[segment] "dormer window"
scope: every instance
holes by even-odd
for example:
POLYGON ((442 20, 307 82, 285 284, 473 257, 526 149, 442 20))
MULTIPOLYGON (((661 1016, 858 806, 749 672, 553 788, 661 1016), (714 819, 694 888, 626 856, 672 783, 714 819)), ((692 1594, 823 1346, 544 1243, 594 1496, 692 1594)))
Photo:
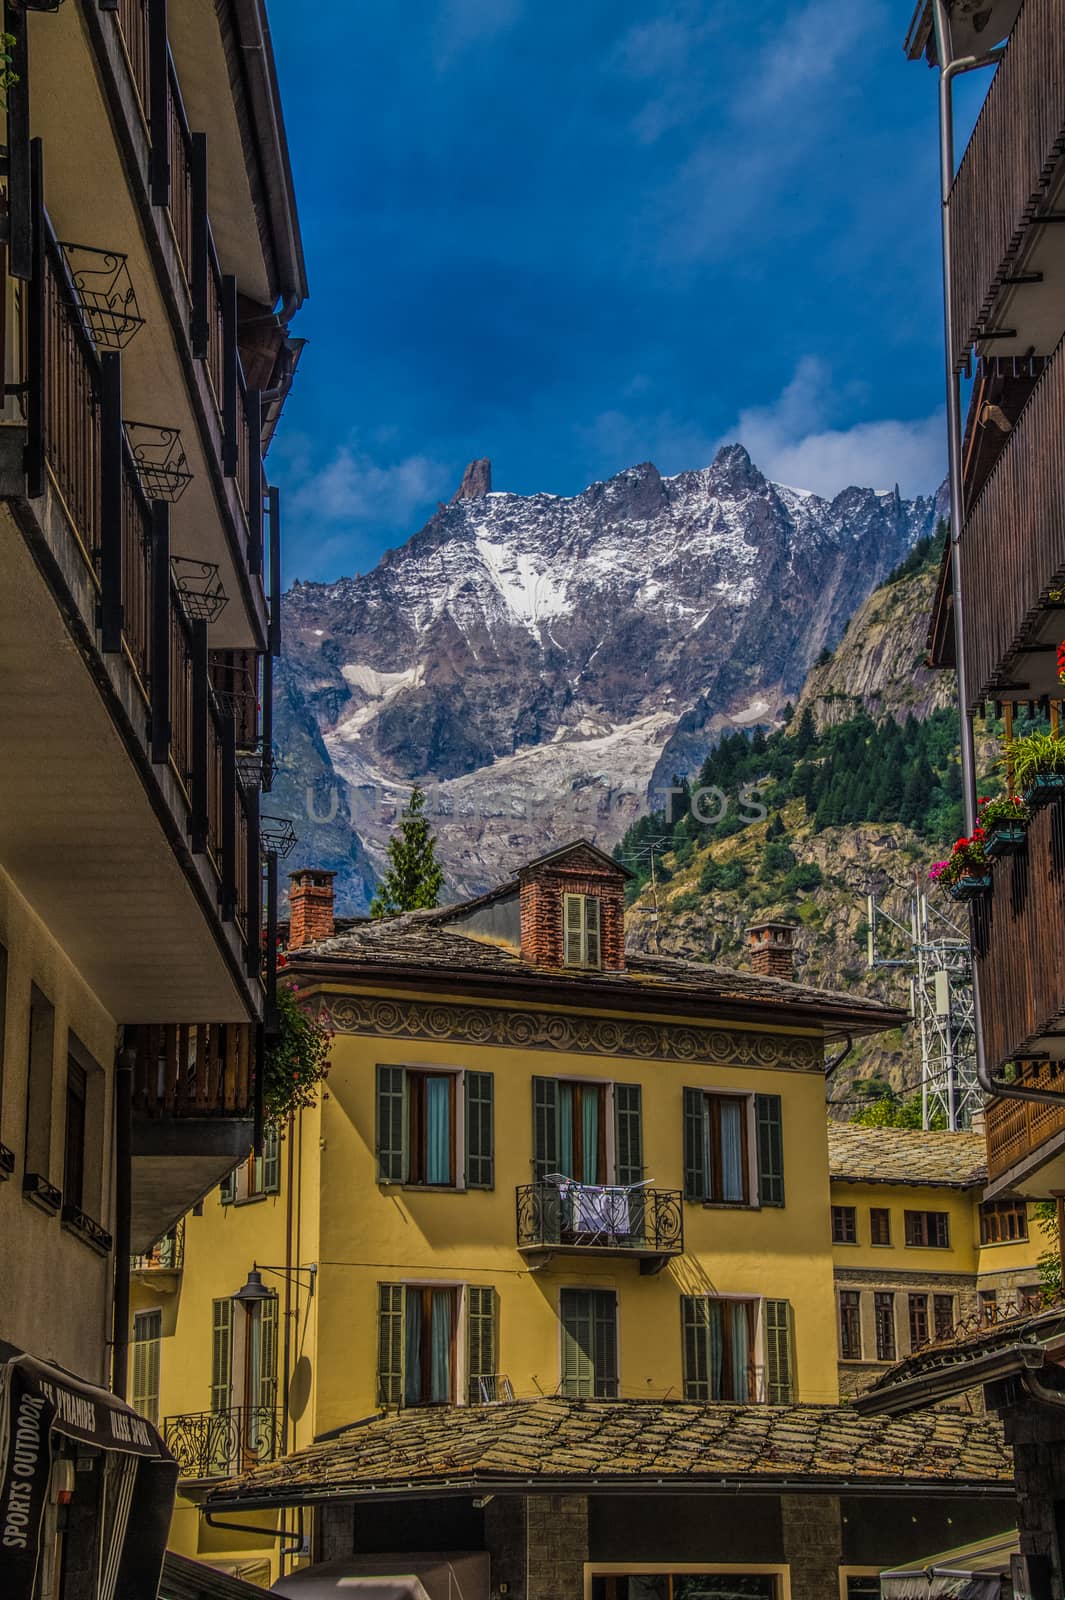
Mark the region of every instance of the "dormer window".
POLYGON ((601 964, 600 919, 600 901, 598 896, 566 892, 564 896, 564 962, 565 966, 599 968, 601 964))

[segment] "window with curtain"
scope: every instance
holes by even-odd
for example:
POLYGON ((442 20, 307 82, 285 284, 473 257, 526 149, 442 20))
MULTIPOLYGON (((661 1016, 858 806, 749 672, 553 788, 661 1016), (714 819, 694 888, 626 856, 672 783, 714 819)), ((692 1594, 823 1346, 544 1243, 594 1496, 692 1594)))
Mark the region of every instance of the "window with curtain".
POLYGON ((132 1345, 132 1378, 131 1401, 133 1408, 156 1426, 159 1421, 159 1394, 162 1314, 160 1310, 135 1313, 134 1319, 132 1345))
POLYGON ((682 1296, 682 1355, 684 1398, 688 1400, 749 1402, 757 1399, 756 1384, 755 1341, 757 1322, 757 1302, 752 1300, 733 1300, 710 1296, 682 1296))
POLYGON ((494 1186, 493 1074, 468 1071, 464 1073, 378 1064, 376 1138, 379 1180, 440 1188, 490 1188, 494 1186), (464 1128, 464 1171, 459 1171, 459 1127, 464 1128))
POLYGON ((685 1197, 705 1203, 739 1205, 784 1206, 782 1101, 779 1095, 736 1096, 697 1088, 683 1089, 684 1120, 683 1135, 685 1197), (749 1171, 752 1131, 756 1156, 756 1174, 749 1171))
MULTIPOLYGON (((460 1294, 458 1287, 409 1284, 378 1284, 378 1398, 380 1405, 413 1407, 457 1403, 459 1398, 456 1387, 460 1294)), ((485 1312, 492 1314, 493 1303, 478 1299, 477 1358, 495 1360, 494 1328, 490 1335, 484 1325, 485 1312)))
POLYGON ((560 1294, 560 1318, 562 1326, 561 1393, 573 1397, 617 1399, 618 1387, 617 1338, 617 1302, 615 1292, 572 1289, 561 1289, 560 1294))
POLYGON ((533 1173, 537 1182, 556 1172, 587 1185, 634 1185, 643 1180, 641 1087, 637 1084, 608 1084, 576 1080, 533 1077, 533 1173), (608 1136, 611 1114, 613 1118, 614 1163, 612 1172, 608 1158, 608 1136))

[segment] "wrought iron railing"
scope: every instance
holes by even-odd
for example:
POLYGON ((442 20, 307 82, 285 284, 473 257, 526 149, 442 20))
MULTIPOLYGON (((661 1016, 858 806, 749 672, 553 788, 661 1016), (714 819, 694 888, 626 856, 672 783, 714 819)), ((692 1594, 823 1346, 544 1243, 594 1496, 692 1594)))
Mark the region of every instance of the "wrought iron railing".
POLYGON ((243 1023, 142 1025, 134 1029, 134 1109, 145 1117, 249 1117, 253 1114, 254 1032, 252 1025, 243 1023))
POLYGON ((595 1253, 637 1253, 647 1255, 680 1255, 683 1251, 683 1208, 681 1192, 640 1186, 592 1186, 544 1181, 520 1186, 517 1190, 517 1248, 573 1248, 595 1253))
POLYGON ((285 1452, 285 1421, 283 1408, 258 1406, 168 1416, 164 1422, 165 1443, 176 1459, 181 1477, 199 1479, 234 1475, 264 1462, 278 1459, 285 1452))
POLYGON ((180 1271, 184 1264, 185 1232, 185 1221, 182 1219, 147 1251, 130 1257, 130 1272, 180 1271))
POLYGON ((43 256, 44 344, 44 429, 45 457, 77 535, 90 561, 100 544, 101 508, 100 373, 98 355, 84 323, 64 255, 50 226, 46 226, 43 256))
POLYGON ((117 18, 120 33, 146 125, 148 125, 150 114, 149 0, 118 0, 117 18))

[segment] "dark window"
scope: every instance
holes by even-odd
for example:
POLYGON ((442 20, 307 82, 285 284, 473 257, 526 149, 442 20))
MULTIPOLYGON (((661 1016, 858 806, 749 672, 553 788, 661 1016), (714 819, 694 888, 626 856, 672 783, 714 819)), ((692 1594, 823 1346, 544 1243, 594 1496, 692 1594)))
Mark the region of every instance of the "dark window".
POLYGON ((947 1213, 932 1211, 911 1211, 907 1210, 904 1215, 905 1219, 905 1241, 907 1246, 949 1249, 949 1219, 947 1213))
POLYGON ((832 1237, 833 1243, 857 1243, 856 1208, 851 1206, 833 1205, 831 1209, 832 1237))
POLYGON ((63 1186, 65 1204, 82 1209, 84 1200, 87 1074, 77 1061, 68 1056, 63 1186))
MULTIPOLYGON (((2 1114, 4 1072, 8 969, 8 953, 6 947, 0 942, 0 1114, 2 1114)), ((3 1131, 0 1125, 0 1134, 3 1131)))
POLYGON ((1028 1240, 1027 1203, 1023 1199, 990 1202, 980 1205, 980 1231, 981 1245, 1028 1240))
POLYGON ((564 1289, 560 1293, 560 1316, 562 1327, 561 1392, 566 1396, 614 1399, 618 1391, 616 1297, 613 1292, 564 1289))
POLYGON ((233 1204, 236 1198, 236 1189, 237 1173, 235 1168, 221 1182, 219 1186, 219 1200, 222 1205, 228 1205, 233 1204))
POLYGON ((896 1348, 894 1314, 894 1294, 890 1292, 875 1292, 874 1297, 874 1311, 877 1359, 883 1361, 891 1361, 896 1359, 896 1348))
POLYGON ((684 1398, 693 1401, 751 1401, 756 1400, 754 1346, 757 1306, 755 1301, 729 1300, 708 1296, 681 1296, 684 1398))
POLYGON ((978 1292, 978 1301, 979 1319, 982 1326, 990 1326, 995 1324, 997 1320, 997 1293, 994 1289, 978 1292))
POLYGON ((948 1339, 952 1336, 955 1323, 954 1306, 954 1299, 952 1295, 946 1294, 936 1294, 933 1298, 934 1328, 936 1341, 948 1339))
POLYGON ((847 1576, 847 1582, 846 1594, 847 1600, 880 1600, 881 1588, 879 1576, 874 1575, 864 1576, 847 1576))
POLYGON ((928 1296, 924 1294, 910 1294, 908 1299, 910 1344, 911 1350, 917 1350, 928 1342, 929 1334, 928 1311, 928 1296))
POLYGON ((28 1083, 25 1140, 25 1166, 27 1172, 49 1177, 50 1161, 55 1014, 53 1005, 34 983, 30 998, 28 1083))
POLYGON ((890 1211, 886 1208, 870 1208, 870 1226, 871 1244, 878 1246, 889 1246, 891 1242, 890 1211))
POLYGON ((1043 1303, 1043 1292, 1040 1284, 1020 1285, 1017 1290, 1018 1310, 1025 1312, 1032 1312, 1040 1309, 1043 1303))
POLYGON ((860 1315, 860 1296, 858 1291, 840 1290, 839 1297, 840 1346, 842 1360, 862 1360, 862 1345, 860 1315))
POLYGON ((638 1576, 617 1573, 592 1575, 590 1590, 591 1600, 779 1600, 780 1592, 778 1580, 770 1574, 752 1572, 732 1573, 716 1570, 711 1573, 665 1571, 653 1572, 641 1571, 638 1576))

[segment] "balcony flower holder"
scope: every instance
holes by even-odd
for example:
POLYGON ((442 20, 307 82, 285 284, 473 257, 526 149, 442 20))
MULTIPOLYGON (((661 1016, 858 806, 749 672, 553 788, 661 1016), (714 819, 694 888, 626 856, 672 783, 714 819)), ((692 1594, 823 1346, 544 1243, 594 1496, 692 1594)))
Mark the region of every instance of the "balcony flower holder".
POLYGON ((1007 746, 1004 762, 1013 782, 1029 809, 1034 809, 1051 803, 1065 794, 1065 742, 1054 733, 1035 732, 1013 740, 1007 746))
POLYGON ((253 791, 259 789, 263 782, 264 772, 264 758, 261 750, 257 749, 238 750, 236 754, 236 763, 239 780, 246 791, 253 791))
POLYGON ((171 556, 171 571, 187 616, 191 620, 203 620, 209 623, 215 622, 229 601, 221 582, 217 564, 180 556, 171 556))
POLYGON ((972 836, 958 838, 947 860, 935 863, 930 869, 928 875, 931 881, 942 883, 953 900, 963 902, 979 899, 992 888, 990 864, 986 853, 984 829, 977 827, 972 836))
POLYGON ((1020 853, 1024 848, 1030 811, 1022 798, 1008 795, 991 799, 980 799, 980 823, 984 833, 984 846, 986 855, 991 860, 1020 853))
POLYGON ((126 420, 123 424, 141 486, 148 501, 164 501, 176 504, 192 480, 192 474, 188 469, 179 429, 126 420))
POLYGON ((144 324, 139 309, 125 254, 60 240, 71 284, 90 334, 98 349, 123 350, 144 324))
POLYGON ((297 846, 298 840, 291 820, 263 813, 260 818, 260 835, 263 851, 276 853, 281 860, 287 858, 297 846))

